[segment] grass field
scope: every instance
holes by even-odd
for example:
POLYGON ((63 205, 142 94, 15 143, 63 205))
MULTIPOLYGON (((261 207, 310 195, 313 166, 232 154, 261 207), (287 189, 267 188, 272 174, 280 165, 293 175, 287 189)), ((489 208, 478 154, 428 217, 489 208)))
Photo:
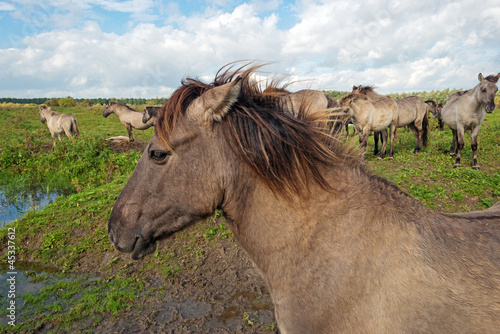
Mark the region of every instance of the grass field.
MULTIPOLYGON (((149 291, 141 274, 150 271, 160 272, 166 281, 182 272, 196 272, 197 266, 204 258, 205 246, 222 238, 231 238, 231 233, 223 223, 206 222, 189 232, 182 231, 175 236, 168 247, 160 246, 155 255, 143 260, 141 269, 131 276, 127 264, 118 267, 114 251, 107 237, 107 221, 116 198, 130 176, 141 154, 134 149, 119 153, 104 140, 111 136, 126 135, 126 131, 113 114, 104 120, 102 113, 104 107, 98 106, 83 108, 54 108, 60 112, 70 112, 78 118, 81 137, 77 139, 65 138, 52 151, 50 135, 46 125, 40 124, 37 106, 0 106, 0 186, 12 194, 34 187, 64 191, 67 195, 58 197, 56 202, 41 210, 34 209, 10 225, 16 229, 16 261, 34 262, 53 267, 59 273, 85 272, 90 275, 101 275, 97 280, 88 276, 72 281, 49 282, 48 278, 43 276, 33 279, 44 280, 49 285, 40 292, 24 296, 29 302, 24 322, 15 327, 16 332, 29 331, 48 323, 69 333, 77 322, 85 320, 97 324, 106 316, 117 316, 147 296, 149 291), (46 304, 49 295, 57 302, 46 304), (111 253, 109 261, 102 260, 111 253)), ((500 110, 495 110, 484 123, 479 138, 478 158, 481 170, 472 170, 470 166, 471 156, 470 139, 467 135, 461 168, 452 169, 453 159, 446 153, 451 143, 451 132, 447 129, 442 132, 434 129, 436 125, 432 119, 429 146, 421 154, 413 155, 413 134, 400 128, 396 137, 394 160, 377 161, 373 154, 373 137, 368 142, 367 166, 374 173, 390 180, 403 190, 433 209, 444 212, 457 212, 488 208, 500 199, 500 110)), ((8 228, 2 228, 0 232, 2 263, 7 263, 8 228)), ((153 128, 145 131, 134 131, 137 141, 146 143, 153 134, 153 128)), ((11 331, 7 325, 0 324, 0 331, 11 331)), ((5 317, 6 309, 0 309, 0 317, 5 317)))

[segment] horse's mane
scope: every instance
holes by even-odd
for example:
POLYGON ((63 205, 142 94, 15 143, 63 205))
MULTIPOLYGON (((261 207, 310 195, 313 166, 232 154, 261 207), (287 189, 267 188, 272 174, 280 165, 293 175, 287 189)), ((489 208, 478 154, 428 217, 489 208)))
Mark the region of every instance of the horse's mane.
POLYGON ((340 102, 340 104, 344 103, 345 101, 350 99, 356 96, 362 96, 366 97, 366 94, 362 93, 358 91, 355 91, 350 93, 345 96, 342 97, 339 102, 340 102))
POLYGON ((141 112, 139 111, 138 111, 132 108, 125 104, 119 103, 117 102, 111 101, 108 103, 113 104, 125 107, 129 110, 135 112, 141 112))
POLYGON ((328 118, 327 114, 319 114, 307 115, 306 110, 300 110, 295 118, 284 108, 282 100, 273 94, 268 94, 261 90, 259 83, 254 80, 252 75, 261 65, 248 68, 244 66, 232 72, 232 67, 223 67, 217 74, 213 83, 207 84, 195 79, 187 78, 182 81, 182 86, 175 91, 159 113, 159 118, 156 131, 162 141, 170 148, 169 137, 176 127, 182 124, 186 116, 186 110, 189 104, 208 90, 235 80, 242 80, 242 88, 238 99, 220 123, 214 123, 214 131, 217 126, 227 142, 237 156, 265 183, 276 192, 287 197, 292 194, 305 195, 309 193, 309 187, 313 182, 325 189, 333 188, 323 176, 323 169, 328 165, 338 165, 348 162, 360 165, 362 157, 349 146, 345 146, 339 138, 329 135, 325 130, 328 118))

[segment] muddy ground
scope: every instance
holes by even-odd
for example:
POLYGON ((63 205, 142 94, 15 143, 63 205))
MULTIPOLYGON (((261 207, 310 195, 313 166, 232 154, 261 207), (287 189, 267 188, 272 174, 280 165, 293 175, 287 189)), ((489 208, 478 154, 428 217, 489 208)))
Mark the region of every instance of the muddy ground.
MULTIPOLYGON (((231 237, 208 243, 203 250, 205 255, 201 264, 196 259, 194 264, 186 263, 187 259, 183 258, 183 266, 187 268, 195 268, 179 274, 173 279, 165 279, 162 273, 153 269, 143 275, 143 281, 147 282, 145 289, 164 287, 164 296, 153 296, 144 303, 135 305, 118 318, 109 316, 96 327, 91 323, 84 322, 76 326, 79 331, 90 330, 96 333, 236 333, 277 333, 272 302, 263 279, 246 254, 231 237)), ((128 255, 115 252, 104 254, 102 259, 85 259, 78 264, 80 270, 88 273, 100 266, 106 267, 108 262, 113 261, 116 269, 126 267, 130 274, 136 273, 142 266, 141 261, 131 261, 128 255), (119 260, 115 260, 118 254, 119 260)), ((183 247, 178 240, 168 239, 161 244, 163 249, 170 247, 183 247)), ((47 332, 54 328, 40 328, 39 333, 47 332)), ((189 229, 193 231, 200 227, 194 226, 189 229)))

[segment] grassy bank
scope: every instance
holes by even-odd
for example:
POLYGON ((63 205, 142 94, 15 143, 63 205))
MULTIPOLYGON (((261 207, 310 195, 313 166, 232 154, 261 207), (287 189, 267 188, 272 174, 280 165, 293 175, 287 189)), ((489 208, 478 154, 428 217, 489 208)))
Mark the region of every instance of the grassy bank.
MULTIPOLYGON (((30 187, 43 187, 66 190, 67 195, 58 197, 54 203, 41 210, 32 210, 8 227, 15 228, 16 262, 42 264, 60 274, 70 274, 74 278, 53 280, 48 276, 28 267, 26 271, 33 281, 45 283, 44 289, 23 295, 25 306, 21 319, 13 330, 8 324, 0 322, 0 332, 16 332, 42 330, 46 332, 75 332, 81 322, 91 327, 96 326, 106 318, 119 318, 122 313, 136 307, 145 308, 150 298, 160 298, 169 285, 182 275, 186 280, 197 275, 199 268, 206 260, 212 246, 222 240, 232 240, 232 235, 220 216, 181 232, 161 243, 156 253, 139 262, 132 262, 127 255, 118 254, 110 244, 107 235, 107 221, 116 198, 126 183, 140 156, 140 146, 116 150, 105 139, 111 136, 126 135, 126 131, 113 114, 105 120, 102 116, 103 107, 73 108, 56 108, 59 112, 71 112, 78 118, 81 137, 74 139, 65 138, 52 151, 50 135, 46 126, 40 123, 36 106, 9 106, 0 110, 0 186, 9 189, 14 193, 30 187)), ((446 154, 451 142, 451 132, 447 129, 442 132, 435 130, 433 121, 428 148, 418 155, 413 155, 413 134, 399 128, 395 144, 394 160, 377 161, 373 154, 373 138, 369 142, 368 166, 375 173, 394 182, 403 190, 433 209, 445 212, 467 211, 486 208, 500 199, 500 110, 493 113, 488 115, 480 134, 478 157, 482 169, 478 171, 470 169, 470 138, 466 137, 466 146, 463 152, 463 168, 452 169, 453 159, 446 154)), ((8 229, 3 227, 0 231, 1 259, 3 265, 7 264, 8 229)), ((137 142, 147 143, 154 130, 134 131, 137 142)), ((0 312, 0 317, 5 318, 7 312, 4 307, 0 312)))

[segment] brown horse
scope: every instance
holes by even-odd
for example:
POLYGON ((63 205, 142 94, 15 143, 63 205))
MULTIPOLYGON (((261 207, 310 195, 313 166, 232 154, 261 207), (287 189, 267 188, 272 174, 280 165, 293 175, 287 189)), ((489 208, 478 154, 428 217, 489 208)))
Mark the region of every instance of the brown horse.
POLYGON ((154 125, 155 119, 152 118, 145 123, 142 121, 144 113, 139 111, 134 110, 126 105, 120 103, 109 101, 103 113, 103 117, 107 118, 111 114, 113 113, 118 116, 121 123, 126 127, 129 137, 130 141, 134 141, 134 137, 132 132, 132 128, 140 130, 145 130, 154 125))
POLYGON ((458 92, 450 96, 442 110, 441 115, 443 122, 451 128, 453 135, 453 139, 449 155, 456 156, 453 168, 459 167, 461 162, 461 152, 463 148, 465 131, 470 130, 472 154, 472 169, 479 169, 477 158, 477 140, 481 125, 485 118, 485 113, 491 113, 495 108, 494 98, 498 88, 496 84, 500 76, 500 72, 496 75, 491 75, 485 78, 481 73, 478 76, 479 83, 473 89, 466 91, 458 92))
POLYGON ((352 117, 355 125, 359 133, 359 141, 362 147, 366 149, 369 134, 373 131, 375 133, 380 132, 382 135, 382 147, 379 160, 384 158, 386 154, 387 138, 387 127, 391 127, 391 138, 390 157, 392 160, 393 154, 393 141, 394 135, 398 121, 398 113, 397 106, 391 98, 387 99, 383 98, 375 99, 371 99, 365 94, 356 91, 344 96, 340 101, 341 106, 350 108, 352 117))
POLYGON ((297 118, 264 96, 255 85, 251 68, 230 73, 225 70, 211 85, 189 78, 175 91, 161 111, 155 133, 128 182, 116 201, 109 220, 108 235, 117 250, 131 254, 134 260, 155 252, 156 242, 212 214, 217 208, 222 209, 234 236, 251 257, 267 282, 274 305, 280 333, 496 333, 500 327, 500 204, 484 211, 461 214, 444 214, 432 211, 388 182, 365 171, 362 156, 340 140, 331 140, 325 132, 316 130, 319 119, 300 110, 297 118))
POLYGON ((69 113, 65 114, 60 114, 47 106, 40 106, 39 109, 40 120, 43 125, 46 122, 52 138, 53 148, 56 144, 55 135, 56 133, 58 136, 58 140, 61 141, 61 134, 65 133, 67 137, 79 136, 78 123, 75 116, 69 113))

